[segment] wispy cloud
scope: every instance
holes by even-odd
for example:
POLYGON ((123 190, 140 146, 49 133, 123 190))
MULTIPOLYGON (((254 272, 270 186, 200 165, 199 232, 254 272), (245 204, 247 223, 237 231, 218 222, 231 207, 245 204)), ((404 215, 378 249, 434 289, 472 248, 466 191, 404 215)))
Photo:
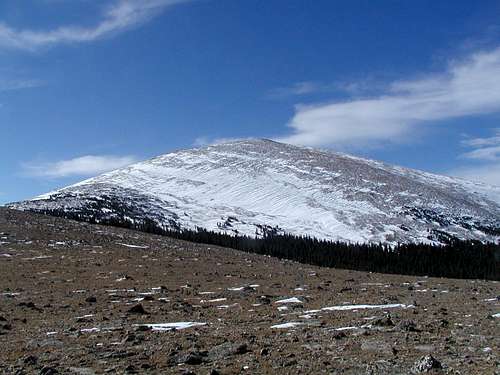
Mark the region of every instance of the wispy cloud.
POLYGON ((304 97, 316 94, 321 94, 336 93, 344 95, 359 96, 363 95, 365 96, 385 88, 384 83, 373 78, 366 78, 357 82, 339 82, 331 83, 312 81, 303 81, 294 83, 288 86, 273 88, 266 93, 265 98, 273 100, 304 97))
POLYGON ((26 89, 39 87, 45 85, 45 82, 41 80, 31 79, 26 79, 4 80, 0 80, 0 92, 11 91, 21 90, 26 89))
POLYGON ((461 144, 471 150, 462 154, 460 158, 469 160, 473 165, 459 167, 449 172, 449 174, 473 180, 480 181, 494 185, 500 186, 500 128, 494 130, 494 134, 490 137, 480 138, 469 138, 463 141, 461 144))
POLYGON ((495 163, 484 165, 470 166, 457 168, 452 170, 447 173, 448 175, 455 176, 474 181, 478 181, 483 182, 487 184, 498 186, 500 187, 500 161, 499 163, 495 163))
POLYGON ((500 47, 489 51, 478 52, 460 61, 451 61, 444 72, 422 78, 391 83, 381 94, 367 98, 310 105, 296 105, 295 114, 288 125, 292 133, 277 140, 295 144, 317 146, 356 147, 398 141, 407 138, 417 126, 432 122, 471 115, 494 113, 500 111, 500 47))
POLYGON ((286 87, 280 87, 272 89, 266 94, 266 98, 271 99, 284 99, 282 98, 301 96, 329 90, 331 90, 331 87, 317 82, 309 81, 301 81, 303 82, 298 82, 286 87))
POLYGON ((13 49, 32 50, 64 43, 75 43, 90 42, 111 36, 142 24, 146 22, 159 14, 168 7, 188 0, 118 0, 110 7, 106 8, 102 16, 102 20, 93 27, 83 27, 71 25, 67 26, 62 26, 52 30, 44 31, 39 31, 27 29, 17 29, 0 22, 0 47, 13 49))
POLYGON ((37 162, 22 163, 23 174, 27 176, 34 177, 59 178, 73 176, 92 176, 129 165, 138 160, 134 156, 88 155, 72 159, 53 162, 45 162, 41 163, 37 162))
POLYGON ((483 161, 500 161, 500 128, 495 129, 495 133, 492 137, 482 138, 476 138, 468 139, 462 142, 467 147, 473 148, 473 150, 467 152, 462 155, 464 158, 483 161))

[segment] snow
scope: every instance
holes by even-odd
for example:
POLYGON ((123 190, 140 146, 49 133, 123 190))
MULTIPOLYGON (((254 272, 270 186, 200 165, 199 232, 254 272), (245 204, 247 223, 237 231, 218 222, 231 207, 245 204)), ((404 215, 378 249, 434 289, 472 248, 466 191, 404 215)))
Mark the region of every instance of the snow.
POLYGON ((253 285, 239 287, 228 288, 229 291, 243 291, 244 289, 249 287, 255 289, 260 286, 256 284, 251 284, 253 285))
POLYGON ((293 298, 284 299, 276 301, 275 302, 275 303, 280 304, 297 303, 304 303, 301 300, 296 297, 291 297, 293 298))
POLYGON ((221 305, 215 306, 219 309, 229 309, 231 307, 235 307, 240 305, 237 303, 235 303, 231 305, 221 305))
POLYGON ((345 327, 341 327, 333 329, 336 331, 340 331, 353 330, 359 329, 359 327, 353 326, 349 326, 345 327))
POLYGON ((192 322, 174 322, 172 323, 161 323, 145 324, 135 325, 138 326, 145 326, 150 328, 155 331, 163 331, 180 330, 198 326, 203 326, 207 324, 208 323, 192 322))
POLYGON ((407 308, 412 307, 412 305, 396 304, 374 305, 360 304, 358 305, 343 305, 326 307, 316 310, 309 310, 304 312, 307 314, 317 313, 323 311, 349 311, 353 310, 372 309, 384 309, 403 308, 407 308))
POLYGON ((210 303, 226 301, 228 299, 226 298, 215 298, 217 299, 205 300, 201 300, 200 303, 210 303))
POLYGON ((40 255, 42 256, 38 256, 30 258, 23 258, 23 260, 39 260, 52 258, 52 256, 44 255, 40 255))
POLYGON ((149 247, 150 246, 145 246, 129 244, 121 243, 117 243, 117 245, 125 246, 126 247, 131 248, 148 249, 149 247))
MULTIPOLYGON (((21 209, 63 208, 68 212, 82 208, 91 209, 91 199, 107 196, 132 207, 129 217, 131 221, 147 217, 163 225, 174 219, 182 228, 191 229, 198 227, 220 232, 237 233, 252 236, 261 233, 263 226, 278 227, 278 231, 321 238, 354 242, 426 242, 429 230, 436 229, 454 233, 459 237, 483 240, 500 241, 500 237, 467 228, 466 222, 498 227, 500 215, 500 188, 399 167, 338 153, 321 151, 293 146, 265 140, 246 140, 167 154, 89 179, 63 189, 45 194, 32 200, 9 206, 21 209), (441 225, 434 220, 419 220, 410 209, 431 211, 435 217, 446 217, 450 224, 441 225)), ((106 208, 97 212, 104 217, 110 217, 115 213, 106 208)), ((139 245, 121 244, 128 247, 147 248, 139 245)))
POLYGON ((79 319, 87 319, 95 316, 93 315, 95 314, 88 314, 74 318, 78 320, 79 319))
POLYGON ((89 328, 83 329, 80 330, 81 333, 86 333, 99 332, 101 331, 100 328, 94 327, 93 328, 89 328))
POLYGON ((293 328, 303 324, 305 323, 297 322, 287 322, 289 323, 285 323, 271 326, 270 328, 276 329, 280 329, 293 328))

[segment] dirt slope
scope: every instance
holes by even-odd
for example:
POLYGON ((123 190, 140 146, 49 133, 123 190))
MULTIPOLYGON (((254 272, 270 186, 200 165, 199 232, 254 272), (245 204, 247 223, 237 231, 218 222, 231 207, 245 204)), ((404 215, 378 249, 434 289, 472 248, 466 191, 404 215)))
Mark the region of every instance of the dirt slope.
POLYGON ((209 246, 189 243, 137 232, 0 209, 0 373, 11 374, 192 373, 201 374, 267 373, 272 374, 403 374, 423 372, 461 374, 499 374, 500 317, 499 283, 473 280, 454 280, 378 274, 321 268, 209 246), (143 324, 180 323, 175 330, 165 326, 149 328, 143 324))

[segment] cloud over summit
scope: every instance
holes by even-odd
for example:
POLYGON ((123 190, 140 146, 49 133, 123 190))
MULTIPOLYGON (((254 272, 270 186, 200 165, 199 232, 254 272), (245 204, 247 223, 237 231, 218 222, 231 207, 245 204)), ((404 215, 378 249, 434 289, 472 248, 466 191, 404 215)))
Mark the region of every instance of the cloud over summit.
POLYGON ((294 117, 288 123, 291 133, 277 139, 288 143, 312 146, 364 146, 368 144, 397 141, 410 136, 415 127, 442 120, 467 116, 500 112, 500 48, 487 51, 477 52, 458 62, 451 62, 444 72, 419 79, 394 82, 383 92, 377 96, 367 98, 310 105, 296 105, 294 117))

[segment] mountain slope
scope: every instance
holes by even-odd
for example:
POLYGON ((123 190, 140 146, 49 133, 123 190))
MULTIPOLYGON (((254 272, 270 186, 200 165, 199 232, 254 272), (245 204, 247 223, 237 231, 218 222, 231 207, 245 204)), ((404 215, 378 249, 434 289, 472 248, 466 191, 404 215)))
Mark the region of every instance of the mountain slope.
POLYGON ((266 140, 246 140, 201 148, 174 152, 96 177, 28 201, 12 204, 12 208, 37 211, 56 211, 68 216, 80 215, 100 220, 118 218, 133 222, 147 218, 167 227, 192 229, 200 227, 212 230, 254 235, 269 230, 330 239, 358 242, 411 242, 444 241, 448 236, 495 241, 500 240, 500 188, 393 166, 348 155, 293 146, 266 140))

